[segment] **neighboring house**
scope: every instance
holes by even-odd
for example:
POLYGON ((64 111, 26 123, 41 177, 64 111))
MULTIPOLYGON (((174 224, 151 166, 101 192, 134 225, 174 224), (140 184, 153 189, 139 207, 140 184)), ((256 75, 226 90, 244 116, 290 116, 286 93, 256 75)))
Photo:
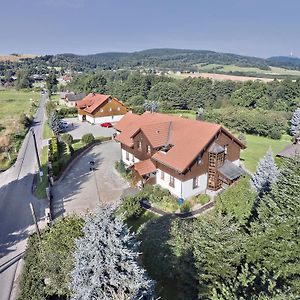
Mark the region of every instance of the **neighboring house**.
POLYGON ((125 106, 122 102, 115 98, 113 98, 109 95, 98 94, 94 93, 90 93, 80 101, 75 102, 78 109, 78 116, 79 120, 83 121, 87 121, 94 124, 98 124, 106 122, 116 122, 120 120, 129 110, 129 108, 125 106))
POLYGON ((60 95, 60 99, 63 100, 64 100, 65 104, 70 107, 75 107, 77 101, 81 101, 86 95, 85 93, 79 93, 77 94, 73 92, 61 92, 60 95))
POLYGON ((244 144, 221 126, 216 124, 157 113, 147 112, 141 115, 128 113, 114 126, 117 131, 115 140, 121 143, 121 158, 125 164, 131 168, 133 172, 135 184, 157 184, 167 189, 174 195, 181 198, 187 198, 204 192, 208 189, 215 191, 219 189, 224 185, 230 185, 245 173, 240 166, 240 150, 245 148, 244 144))
POLYGON ((299 137, 297 138, 296 138, 294 143, 285 147, 282 151, 277 154, 277 157, 291 158, 292 159, 296 157, 298 155, 300 155, 300 137, 299 137))

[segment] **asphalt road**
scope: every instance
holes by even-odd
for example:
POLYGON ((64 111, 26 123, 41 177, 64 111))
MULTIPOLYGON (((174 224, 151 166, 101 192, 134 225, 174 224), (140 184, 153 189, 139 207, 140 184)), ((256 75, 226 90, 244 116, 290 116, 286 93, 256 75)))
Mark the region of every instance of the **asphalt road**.
MULTIPOLYGON (((34 175, 37 171, 37 165, 32 134, 28 133, 19 152, 17 160, 13 167, 5 172, 0 174, 0 300, 15 299, 12 290, 20 255, 26 249, 26 240, 29 234, 34 231, 33 221, 30 209, 29 203, 32 202, 35 208, 37 216, 40 221, 44 216, 44 212, 46 203, 42 200, 36 199, 32 194, 32 184, 34 175)), ((41 148, 42 140, 42 128, 44 117, 44 105, 48 95, 42 95, 39 108, 37 112, 33 128, 36 136, 39 150, 41 148)))
POLYGON ((109 204, 116 205, 122 197, 136 192, 135 189, 130 188, 129 184, 122 179, 119 173, 114 169, 114 162, 120 159, 121 151, 120 145, 114 141, 111 141, 95 146, 76 161, 74 165, 69 169, 67 174, 52 188, 54 215, 56 217, 74 213, 79 214, 83 214, 87 211, 92 211, 98 204, 109 204), (95 171, 90 171, 89 161, 95 161, 95 171))

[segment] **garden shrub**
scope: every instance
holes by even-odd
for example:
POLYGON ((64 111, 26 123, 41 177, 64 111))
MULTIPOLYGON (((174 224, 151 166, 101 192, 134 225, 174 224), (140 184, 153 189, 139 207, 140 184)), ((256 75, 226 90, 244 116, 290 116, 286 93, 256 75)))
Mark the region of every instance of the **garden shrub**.
POLYGON ((125 197, 122 202, 117 211, 117 215, 121 217, 121 218, 125 220, 130 218, 134 218, 136 219, 140 217, 143 212, 143 210, 140 204, 140 202, 142 199, 140 192, 138 195, 125 197))
POLYGON ((83 135, 81 140, 83 140, 81 141, 85 144, 88 144, 94 141, 95 139, 94 135, 92 133, 88 133, 84 135, 83 135))
POLYGON ((180 207, 180 212, 182 213, 191 211, 192 206, 190 202, 186 200, 180 207))
POLYGON ((210 200, 209 196, 205 194, 199 194, 201 195, 197 196, 197 203, 199 203, 203 205, 209 202, 210 200))

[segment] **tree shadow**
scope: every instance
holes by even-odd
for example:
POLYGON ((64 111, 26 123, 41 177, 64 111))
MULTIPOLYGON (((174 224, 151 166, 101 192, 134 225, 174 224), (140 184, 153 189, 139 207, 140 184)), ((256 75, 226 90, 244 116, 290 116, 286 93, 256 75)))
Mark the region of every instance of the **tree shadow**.
MULTIPOLYGON (((65 203, 73 201, 82 188, 82 185, 86 182, 91 179, 92 170, 90 170, 90 166, 89 162, 94 160, 95 164, 95 168, 101 164, 102 159, 98 157, 93 153, 89 153, 77 159, 70 168, 67 173, 52 189, 52 196, 51 207, 52 217, 55 218, 63 216, 66 212, 65 203), (80 168, 83 164, 84 167, 80 168)), ((94 196, 97 197, 97 195, 94 196)), ((84 199, 81 200, 84 201, 84 199)))
POLYGON ((14 180, 0 188, 0 258, 1 258, 16 250, 15 247, 18 243, 27 238, 30 233, 29 231, 29 227, 34 224, 30 208, 30 201, 33 204, 38 221, 44 217, 44 211, 46 204, 44 200, 39 200, 34 197, 31 192, 31 188, 33 180, 35 174, 29 174, 17 180, 14 180))
POLYGON ((156 288, 158 296, 163 297, 160 299, 171 300, 181 300, 190 299, 188 300, 198 299, 197 295, 198 291, 197 289, 198 283, 196 277, 196 272, 194 258, 191 249, 188 247, 180 252, 171 245, 170 240, 172 239, 171 228, 172 223, 175 219, 180 222, 190 222, 188 221, 182 221, 171 215, 167 215, 147 222, 138 237, 141 242, 140 247, 142 253, 142 261, 144 266, 152 279, 154 279, 157 283, 156 288))

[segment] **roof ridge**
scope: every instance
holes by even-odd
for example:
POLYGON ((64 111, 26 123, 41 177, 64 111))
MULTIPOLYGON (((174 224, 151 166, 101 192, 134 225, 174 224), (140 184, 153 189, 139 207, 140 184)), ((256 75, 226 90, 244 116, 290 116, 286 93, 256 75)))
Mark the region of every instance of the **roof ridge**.
POLYGON ((169 124, 167 137, 166 142, 165 146, 166 144, 166 146, 170 144, 170 138, 172 126, 172 121, 170 121, 169 124))

